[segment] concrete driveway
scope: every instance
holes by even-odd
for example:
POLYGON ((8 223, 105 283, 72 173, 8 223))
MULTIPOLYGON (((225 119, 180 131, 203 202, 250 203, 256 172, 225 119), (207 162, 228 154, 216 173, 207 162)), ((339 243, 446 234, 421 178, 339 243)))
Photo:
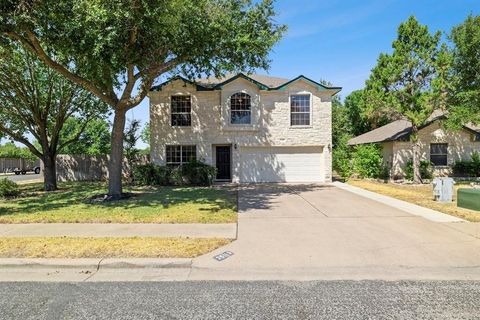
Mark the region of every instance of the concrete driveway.
POLYGON ((480 239, 462 231, 458 224, 433 222, 335 187, 331 185, 264 185, 242 186, 239 192, 239 209, 238 240, 212 253, 194 260, 191 279, 215 278, 232 280, 285 279, 303 280, 324 279, 480 279, 480 239), (220 262, 214 260, 213 256, 225 251, 233 252, 232 256, 220 262))

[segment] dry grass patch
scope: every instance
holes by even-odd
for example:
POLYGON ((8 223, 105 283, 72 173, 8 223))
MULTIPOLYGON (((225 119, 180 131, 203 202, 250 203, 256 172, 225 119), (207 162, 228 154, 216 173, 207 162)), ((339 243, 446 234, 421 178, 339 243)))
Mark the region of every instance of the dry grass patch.
POLYGON ((192 258, 212 251, 231 242, 229 239, 161 238, 142 238, 138 237, 130 238, 89 238, 67 237, 5 237, 0 239, 0 257, 7 258, 175 258, 192 258))
MULTIPOLYGON (((432 185, 404 185, 389 183, 384 183, 367 180, 348 180, 348 184, 381 194, 419 205, 428 208, 435 210, 473 222, 480 222, 480 213, 472 210, 457 207, 456 197, 452 203, 441 203, 433 200, 432 185)), ((455 185, 455 198, 458 188, 468 188, 468 185, 455 185)))

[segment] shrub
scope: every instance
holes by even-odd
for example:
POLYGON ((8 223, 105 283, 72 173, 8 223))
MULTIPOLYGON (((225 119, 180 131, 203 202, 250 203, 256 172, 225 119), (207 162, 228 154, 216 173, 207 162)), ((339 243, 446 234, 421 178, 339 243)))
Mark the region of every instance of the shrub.
POLYGON ((480 175, 480 155, 477 151, 473 152, 471 156, 471 160, 466 160, 456 161, 452 168, 453 172, 455 176, 462 176, 479 177, 480 175))
POLYGON ((19 195, 20 192, 17 184, 14 182, 5 178, 4 179, 0 179, 0 197, 11 197, 19 195))
POLYGON ((143 165, 138 165, 134 166, 133 171, 133 180, 134 184, 141 185, 169 185, 169 179, 171 171, 170 167, 159 166, 150 163, 143 165))
MULTIPOLYGON (((352 157, 353 166, 353 170, 356 175, 361 178, 378 178, 385 173, 383 159, 381 146, 374 144, 368 144, 366 145, 360 145, 356 147, 352 157)), ((388 168, 387 170, 387 176, 388 174, 388 168)))
POLYGON ((182 170, 183 176, 187 181, 188 185, 210 185, 212 184, 217 172, 216 168, 206 164, 200 161, 192 161, 182 166, 182 170))
MULTIPOLYGON (((431 179, 433 175, 432 164, 430 161, 422 160, 420 162, 420 175, 422 179, 431 179)), ((413 161, 409 160, 406 165, 405 172, 406 176, 404 177, 408 180, 413 180, 413 161)))
POLYGON ((133 180, 136 185, 175 185, 179 186, 184 185, 205 185, 203 186, 211 185, 216 175, 216 168, 199 161, 194 161, 183 165, 174 167, 160 166, 153 164, 140 165, 134 166, 133 173, 133 180))
POLYGON ((350 136, 344 134, 338 141, 338 145, 334 146, 333 153, 333 157, 332 162, 333 168, 339 176, 343 178, 347 178, 351 176, 353 172, 352 171, 351 151, 351 147, 347 143, 350 136))

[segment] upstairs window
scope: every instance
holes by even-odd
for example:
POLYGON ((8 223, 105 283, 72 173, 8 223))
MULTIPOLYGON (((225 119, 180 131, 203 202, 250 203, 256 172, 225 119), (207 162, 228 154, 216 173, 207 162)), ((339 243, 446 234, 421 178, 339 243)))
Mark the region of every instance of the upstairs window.
POLYGON ((171 96, 171 126, 191 126, 191 96, 171 96))
POLYGON ((166 145, 166 162, 168 166, 176 166, 187 163, 196 160, 196 145, 166 145))
POLYGON ((433 164, 435 166, 447 166, 448 164, 447 158, 448 152, 448 144, 446 143, 433 143, 431 144, 430 145, 430 160, 433 164))
POLYGON ((232 124, 251 124, 251 99, 250 95, 243 93, 237 93, 232 95, 230 99, 231 123, 232 124))
POLYGON ((291 110, 290 108, 291 118, 291 126, 310 126, 310 120, 311 116, 310 115, 311 111, 310 104, 310 95, 292 95, 290 98, 291 110))

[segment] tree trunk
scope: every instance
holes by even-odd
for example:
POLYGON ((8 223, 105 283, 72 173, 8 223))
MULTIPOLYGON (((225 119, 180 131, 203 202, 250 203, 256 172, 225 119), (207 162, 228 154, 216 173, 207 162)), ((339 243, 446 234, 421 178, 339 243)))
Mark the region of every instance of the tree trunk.
POLYGON ((411 142, 412 140, 413 161, 413 183, 418 184, 422 183, 422 180, 420 172, 420 146, 418 140, 418 128, 415 124, 412 127, 411 142))
POLYGON ((126 119, 126 111, 121 109, 116 109, 114 118, 111 141, 111 148, 109 168, 109 194, 113 199, 117 199, 121 198, 122 194, 122 175, 123 157, 124 159, 123 150, 124 134, 126 119))
POLYGON ((56 165, 56 156, 55 154, 51 154, 47 152, 48 153, 44 153, 44 155, 42 159, 44 166, 44 190, 47 191, 53 191, 57 190, 57 186, 56 165))

